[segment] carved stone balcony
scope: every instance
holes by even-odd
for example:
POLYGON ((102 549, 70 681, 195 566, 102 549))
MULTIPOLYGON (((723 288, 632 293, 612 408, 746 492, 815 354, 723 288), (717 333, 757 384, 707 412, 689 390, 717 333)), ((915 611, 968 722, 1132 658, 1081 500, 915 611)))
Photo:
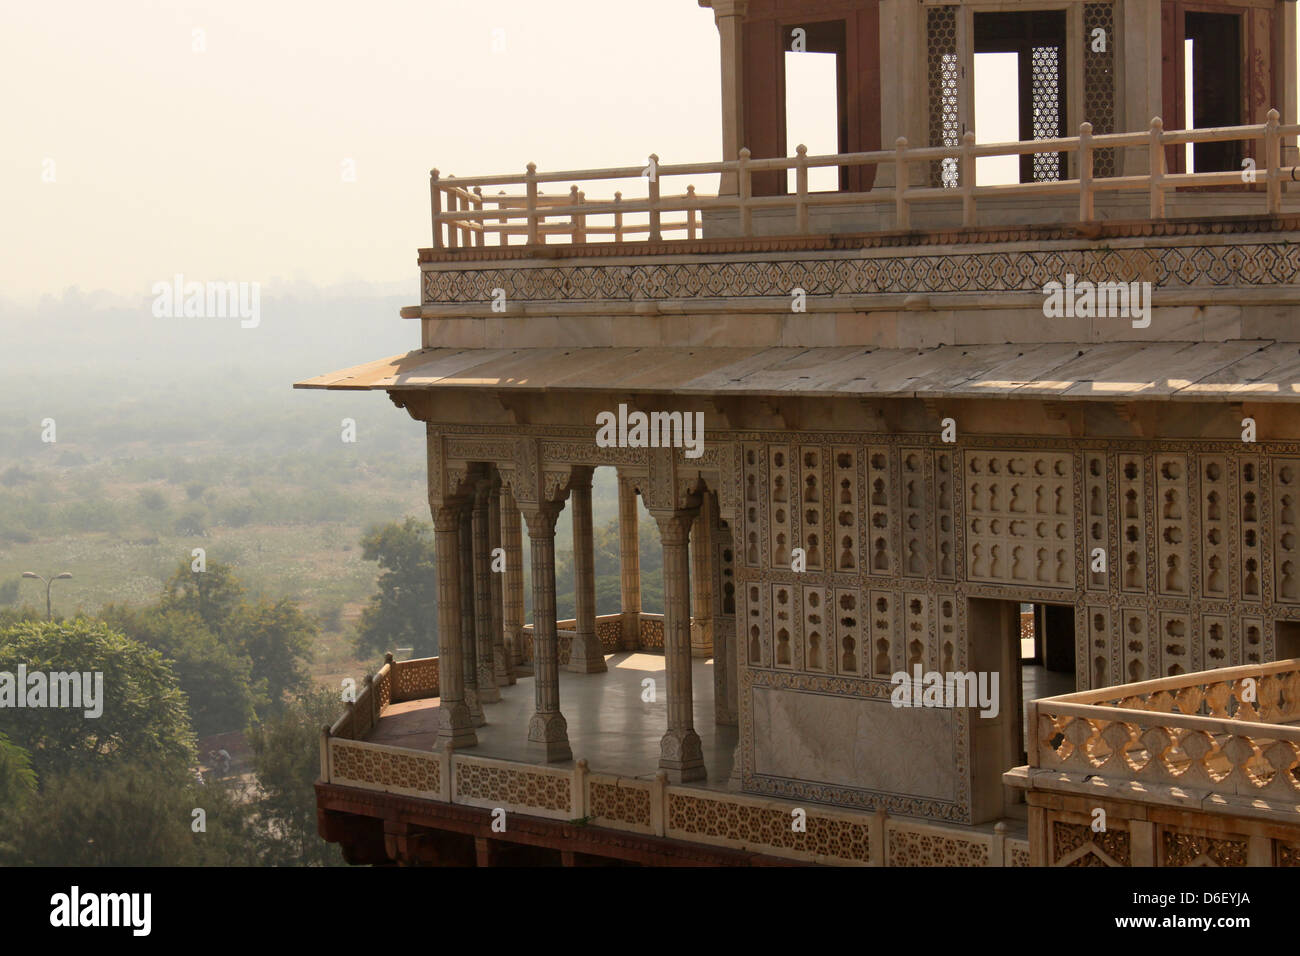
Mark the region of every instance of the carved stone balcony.
POLYGON ((1034 701, 1029 706, 1029 765, 1006 773, 1006 783, 1026 789, 1035 865, 1179 865, 1208 861, 1217 865, 1300 865, 1300 659, 1187 674, 1034 701))

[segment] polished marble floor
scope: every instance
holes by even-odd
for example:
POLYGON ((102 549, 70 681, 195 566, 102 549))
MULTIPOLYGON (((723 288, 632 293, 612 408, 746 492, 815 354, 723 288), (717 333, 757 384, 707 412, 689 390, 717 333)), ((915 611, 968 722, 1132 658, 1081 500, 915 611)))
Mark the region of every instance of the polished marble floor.
MULTIPOLYGON (((662 654, 624 652, 605 656, 608 670, 605 674, 579 674, 560 670, 560 710, 566 719, 571 750, 575 759, 586 759, 591 772, 652 779, 658 768, 660 741, 666 727, 666 673, 662 654), (649 688, 644 681, 653 680, 654 700, 647 700, 649 688)), ((526 742, 528 722, 535 710, 535 686, 533 676, 520 676, 516 685, 501 688, 502 701, 483 705, 487 724, 476 729, 479 744, 463 753, 531 763, 540 762, 526 742)), ((708 779, 704 786, 728 789, 738 728, 714 725, 713 659, 694 659, 692 670, 695 727, 701 739, 708 779)), ((436 740, 437 698, 399 703, 389 707, 366 739, 374 742, 418 749, 432 749, 436 740)), ((572 761, 552 765, 571 768, 572 761)))

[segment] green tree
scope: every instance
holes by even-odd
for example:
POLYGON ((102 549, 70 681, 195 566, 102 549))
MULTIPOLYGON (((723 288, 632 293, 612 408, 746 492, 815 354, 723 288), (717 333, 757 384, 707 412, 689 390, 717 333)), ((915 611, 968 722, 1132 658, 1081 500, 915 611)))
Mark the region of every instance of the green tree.
POLYGON ((196 613, 175 605, 157 606, 138 612, 116 605, 106 605, 99 617, 114 628, 163 654, 171 663, 179 684, 187 696, 194 732, 201 737, 245 728, 254 716, 255 708, 267 702, 256 694, 253 678, 253 662, 243 650, 224 641, 210 631, 196 613))
POLYGON ((40 798, 31 800, 11 816, 13 825, 7 845, 0 846, 0 862, 9 865, 106 866, 147 866, 248 865, 257 863, 259 848, 245 794, 238 788, 216 783, 200 785, 193 778, 158 772, 154 766, 126 761, 110 767, 82 767, 53 774, 44 781, 40 798), (203 811, 203 830, 197 833, 195 809, 203 811))
POLYGON ((263 862, 269 865, 339 865, 342 861, 338 846, 322 841, 318 835, 316 800, 314 786, 320 771, 320 731, 338 717, 338 697, 332 690, 315 688, 299 695, 280 713, 250 730, 249 740, 254 756, 254 767, 262 797, 259 806, 263 862))
POLYGON ((309 684, 307 665, 312 660, 314 643, 319 635, 319 627, 315 619, 301 611, 296 602, 289 599, 281 599, 273 603, 264 600, 240 606, 230 625, 233 639, 252 663, 252 678, 274 710, 282 706, 287 694, 301 690, 309 684))
POLYGON ((36 788, 37 780, 35 773, 31 766, 30 755, 22 748, 12 743, 4 733, 0 731, 0 813, 7 809, 19 807, 36 788))
POLYGON ((80 619, 64 622, 23 622, 0 630, 0 671, 15 674, 22 664, 28 673, 69 672, 103 674, 99 717, 86 717, 85 710, 66 707, 17 708, 6 711, 6 729, 13 743, 27 751, 39 778, 76 767, 88 768, 130 760, 164 769, 185 768, 193 762, 194 746, 185 699, 173 672, 161 654, 99 622, 80 619))
POLYGON ((243 598, 244 592, 243 586, 229 565, 215 561, 207 562, 205 571, 193 571, 189 561, 182 560, 165 586, 161 607, 173 607, 194 613, 215 634, 222 635, 226 634, 243 598))
POLYGON ((436 621, 437 597, 433 542, 430 525, 409 517, 401 524, 393 523, 369 529, 361 540, 364 560, 377 561, 381 570, 377 583, 378 591, 363 610, 358 625, 357 649, 362 654, 381 652, 400 646, 413 647, 416 657, 431 656, 438 654, 436 621))

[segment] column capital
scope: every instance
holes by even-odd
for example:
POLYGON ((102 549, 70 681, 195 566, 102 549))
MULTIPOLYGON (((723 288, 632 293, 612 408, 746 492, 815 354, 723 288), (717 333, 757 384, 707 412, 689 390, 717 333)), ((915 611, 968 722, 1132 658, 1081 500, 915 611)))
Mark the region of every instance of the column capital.
POLYGON ((435 531, 442 532, 458 532, 464 507, 464 503, 458 499, 447 499, 431 508, 435 531))
POLYGON ((592 486, 594 471, 594 467, 588 466, 573 466, 568 485, 570 490, 586 489, 590 490, 592 486))
POLYGON ((562 509, 562 504, 555 502, 544 502, 539 505, 530 503, 523 512, 530 538, 539 537, 554 537, 558 517, 562 509))
POLYGON ((747 16, 749 0, 700 0, 700 5, 714 9, 715 21, 727 17, 742 17, 747 16))
POLYGON ((699 509, 689 510, 659 511, 652 511, 651 515, 655 519, 659 529, 662 545, 687 545, 691 528, 699 509))

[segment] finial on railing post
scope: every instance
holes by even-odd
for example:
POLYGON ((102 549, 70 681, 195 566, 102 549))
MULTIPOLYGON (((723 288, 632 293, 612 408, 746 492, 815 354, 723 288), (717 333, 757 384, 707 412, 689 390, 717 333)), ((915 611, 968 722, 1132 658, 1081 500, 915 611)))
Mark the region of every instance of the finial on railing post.
MULTIPOLYGON (((454 213, 459 210, 459 197, 455 187, 449 183, 446 189, 447 199, 447 249, 455 249, 459 248, 459 227, 454 213)), ((455 176, 449 175, 447 180, 453 180, 455 176)))
POLYGON ((538 193, 536 177, 536 164, 530 161, 526 167, 526 206, 527 228, 527 243, 532 246, 539 243, 539 233, 537 215, 537 201, 538 193))
POLYGON ((960 147, 961 151, 958 168, 958 183, 962 198, 963 218, 963 226, 971 227, 976 225, 976 209, 974 191, 975 182, 973 149, 976 141, 976 135, 973 130, 969 130, 962 135, 960 147))
POLYGON ((649 204, 649 234, 648 239, 653 242, 661 240, 661 228, 659 201, 660 201, 659 168, 659 155, 651 153, 649 157, 650 163, 649 167, 650 171, 648 188, 649 204))
POLYGON ((752 193, 752 177, 748 167, 751 155, 750 150, 746 147, 742 147, 738 153, 737 200, 741 231, 742 236, 752 235, 752 212, 749 203, 752 193))
MULTIPOLYGON (((577 244, 582 241, 578 214, 575 209, 570 215, 571 234, 570 239, 571 243, 577 244)), ((570 189, 569 198, 570 206, 574 207, 578 206, 580 193, 576 184, 573 184, 570 189)))
POLYGON ((1165 214, 1165 195, 1163 183, 1166 168, 1165 163, 1163 141, 1163 120, 1158 116, 1152 118, 1150 126, 1149 170, 1150 196, 1149 214, 1152 219, 1163 218, 1165 214))
POLYGON ((613 215, 614 221, 614 238, 616 242, 621 242, 623 238, 623 213, 620 207, 622 199, 622 192, 617 190, 614 194, 614 202, 615 210, 613 215))
POLYGON ((1277 109, 1270 109, 1267 115, 1264 138, 1264 158, 1267 172, 1266 187, 1266 197, 1267 211, 1271 216, 1281 213, 1281 138, 1279 134, 1280 114, 1277 109))
POLYGON ((910 209, 906 198, 908 161, 907 157, 908 141, 905 137, 899 136, 895 142, 895 193, 896 227, 900 229, 910 228, 910 209))
POLYGON ((1078 167, 1079 195, 1079 218, 1081 222, 1091 221, 1094 217, 1094 203, 1092 186, 1093 174, 1093 150, 1091 142, 1094 127, 1088 121, 1080 124, 1079 135, 1078 167))
POLYGON ((510 219, 509 214, 505 211, 508 207, 508 203, 500 197, 508 197, 507 192, 503 189, 498 191, 496 200, 499 214, 497 220, 500 229, 499 236, 499 246, 505 246, 509 245, 509 237, 507 228, 510 224, 510 219))
POLYGON ((807 203, 808 183, 807 148, 805 144, 799 144, 796 148, 796 230, 797 234, 804 235, 809 232, 808 211, 807 203))
POLYGON ((693 240, 696 238, 697 223, 696 222, 696 211, 694 203, 696 201, 695 188, 692 184, 687 186, 687 202, 689 203, 687 211, 687 221, 688 239, 693 240))
POLYGON ((433 249, 443 249, 440 218, 441 214, 441 194, 439 184, 439 170, 435 167, 430 173, 431 213, 432 217, 433 249))
MULTIPOLYGON (((486 219, 480 216, 476 221, 479 227, 475 234, 475 246, 480 247, 485 246, 486 230, 486 219)), ((482 190, 480 186, 474 186, 473 191, 476 197, 474 201, 473 207, 476 212, 481 212, 483 208, 482 190)))

